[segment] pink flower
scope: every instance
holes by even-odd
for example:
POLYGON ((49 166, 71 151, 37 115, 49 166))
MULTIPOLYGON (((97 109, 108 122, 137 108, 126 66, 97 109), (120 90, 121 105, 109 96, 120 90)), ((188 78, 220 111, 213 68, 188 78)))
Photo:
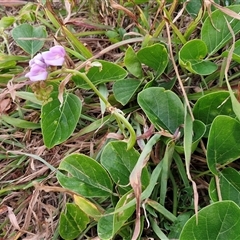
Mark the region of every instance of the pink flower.
POLYGON ((65 53, 66 55, 65 49, 61 46, 58 45, 51 48, 49 49, 51 50, 42 53, 42 57, 47 65, 56 66, 62 66, 64 62, 65 58, 65 53))
POLYGON ((46 79, 48 75, 48 73, 46 67, 39 66, 38 64, 33 64, 31 67, 30 72, 25 75, 25 77, 27 77, 32 81, 41 81, 46 80, 46 79))
POLYGON ((49 49, 51 50, 41 53, 37 54, 34 58, 29 61, 30 70, 31 71, 24 76, 27 77, 32 81, 41 81, 46 80, 48 75, 47 68, 49 65, 54 66, 62 66, 64 62, 66 53, 64 48, 61 46, 55 46, 51 48, 49 49))
POLYGON ((47 65, 46 63, 45 63, 41 53, 40 53, 38 54, 37 54, 34 58, 29 61, 29 66, 32 67, 35 65, 37 65, 44 68, 45 67, 46 69, 47 65))

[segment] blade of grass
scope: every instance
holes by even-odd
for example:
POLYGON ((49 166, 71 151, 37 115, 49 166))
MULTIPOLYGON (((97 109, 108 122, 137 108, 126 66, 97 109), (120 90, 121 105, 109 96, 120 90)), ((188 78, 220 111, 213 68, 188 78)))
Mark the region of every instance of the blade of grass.
POLYGON ((198 221, 198 195, 196 183, 193 180, 190 173, 191 152, 191 151, 193 131, 193 121, 191 117, 187 112, 187 107, 185 104, 185 111, 184 130, 184 153, 186 165, 186 171, 188 178, 192 183, 194 195, 194 206, 196 217, 196 221, 198 221))
POLYGON ((51 171, 55 172, 59 171, 57 169, 50 164, 45 160, 38 156, 34 154, 25 153, 20 151, 7 151, 10 153, 18 155, 24 155, 30 157, 39 161, 46 165, 51 171))
POLYGON ((189 188, 190 186, 188 178, 186 174, 185 168, 183 164, 183 160, 182 159, 177 152, 174 152, 173 154, 173 158, 177 166, 177 168, 184 184, 185 188, 189 188))
MULTIPOLYGON (((160 174, 161 174, 162 168, 162 162, 160 162, 155 168, 153 171, 151 175, 149 184, 146 189, 142 192, 141 197, 141 201, 145 200, 145 199, 149 198, 153 191, 155 187, 157 182, 158 182, 160 174)), ((118 213, 124 211, 129 208, 135 204, 136 204, 136 198, 134 198, 134 199, 127 203, 127 204, 111 213, 112 214, 118 213)), ((155 134, 158 135, 160 138, 159 134, 155 134)))
POLYGON ((0 196, 8 192, 10 192, 20 190, 24 190, 34 186, 35 184, 35 182, 39 182, 43 181, 45 177, 43 176, 41 177, 37 178, 39 179, 34 179, 34 182, 29 182, 24 184, 16 185, 11 185, 7 187, 3 188, 0 189, 0 196))
POLYGON ((75 48, 87 59, 92 57, 93 56, 91 52, 81 43, 82 42, 78 40, 65 26, 62 26, 62 30, 67 38, 68 38, 75 48))
POLYGON ((146 204, 148 204, 153 208, 158 211, 158 212, 164 216, 172 222, 176 221, 177 219, 177 217, 175 216, 163 206, 157 202, 149 199, 146 202, 146 204))
POLYGON ((149 158, 149 154, 151 153, 153 147, 159 139, 161 135, 157 134, 155 134, 148 142, 144 148, 139 158, 137 163, 131 173, 129 178, 131 186, 133 188, 136 200, 136 212, 135 227, 132 239, 133 240, 138 238, 140 231, 140 212, 141 196, 142 190, 141 179, 141 175, 143 167, 145 166, 149 158))
POLYGON ((159 227, 157 223, 156 222, 152 217, 149 217, 151 224, 152 228, 154 232, 157 236, 160 240, 161 239, 168 240, 168 238, 159 227))
POLYGON ((16 118, 11 117, 7 115, 1 115, 1 119, 7 123, 15 127, 26 129, 37 129, 41 128, 39 123, 35 123, 28 121, 16 118))
POLYGON ((237 100, 232 89, 228 79, 228 70, 229 72, 230 65, 232 58, 233 53, 235 46, 235 35, 230 24, 228 22, 226 18, 226 22, 233 39, 233 43, 229 51, 229 53, 226 61, 225 76, 226 81, 227 85, 229 91, 232 104, 233 110, 239 120, 240 120, 240 104, 237 100))
POLYGON ((172 161, 172 157, 175 145, 173 141, 170 141, 167 145, 165 152, 164 157, 162 160, 163 163, 161 177, 160 194, 160 204, 164 206, 165 205, 165 201, 167 190, 167 185, 169 174, 169 169, 172 161))

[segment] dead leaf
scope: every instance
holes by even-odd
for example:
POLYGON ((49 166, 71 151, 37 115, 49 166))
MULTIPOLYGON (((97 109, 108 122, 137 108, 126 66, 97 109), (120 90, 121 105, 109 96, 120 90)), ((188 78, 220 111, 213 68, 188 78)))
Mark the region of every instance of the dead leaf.
POLYGON ((0 215, 6 213, 8 211, 8 207, 6 205, 2 205, 1 207, 0 205, 0 215))
POLYGON ((212 14, 211 13, 211 5, 212 5, 221 11, 225 14, 233 18, 240 20, 240 15, 233 11, 229 9, 218 4, 211 0, 204 0, 204 3, 208 11, 208 13, 212 14))
POLYGON ((26 1, 18 0, 0 0, 0 6, 12 7, 25 4, 29 2, 26 1))
POLYGON ((63 2, 65 2, 65 8, 67 12, 67 16, 65 18, 63 22, 64 24, 69 21, 69 20, 71 16, 71 5, 69 0, 63 2))
POLYGON ((64 101, 63 96, 65 89, 66 84, 69 82, 72 76, 72 74, 68 74, 65 78, 60 84, 58 89, 59 91, 58 98, 60 102, 60 108, 62 107, 63 101, 63 99, 64 101))
POLYGON ((10 98, 6 98, 0 101, 0 115, 2 114, 6 114, 7 112, 11 107, 11 102, 12 102, 10 98))
POLYGON ((132 238, 132 240, 134 240, 138 239, 139 233, 140 235, 141 225, 140 218, 141 196, 142 191, 141 178, 142 171, 148 160, 153 147, 159 139, 160 135, 156 134, 148 141, 148 142, 142 152, 135 166, 130 175, 129 180, 133 190, 134 190, 134 194, 136 199, 136 212, 135 227, 134 232, 132 238))
POLYGON ((111 3, 111 7, 115 9, 124 11, 125 13, 126 14, 132 19, 136 22, 137 20, 136 16, 131 11, 117 3, 112 0, 109 2, 111 3))
POLYGON ((12 210, 12 208, 11 207, 7 207, 8 211, 8 217, 11 223, 15 229, 20 230, 20 229, 16 216, 12 210))

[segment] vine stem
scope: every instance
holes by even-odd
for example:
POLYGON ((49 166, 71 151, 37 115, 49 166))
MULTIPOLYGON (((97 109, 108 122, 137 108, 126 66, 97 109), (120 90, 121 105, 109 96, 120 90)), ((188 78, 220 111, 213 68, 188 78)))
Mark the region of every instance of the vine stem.
POLYGON ((130 135, 127 145, 127 150, 131 149, 132 148, 133 148, 136 141, 136 134, 132 126, 128 121, 123 115, 123 114, 119 109, 112 107, 108 110, 110 110, 113 115, 114 115, 116 119, 120 120, 128 130, 130 135))
POLYGON ((107 100, 95 86, 88 77, 87 77, 85 73, 82 73, 74 69, 64 69, 66 70, 62 70, 67 73, 72 73, 73 75, 77 75, 81 77, 91 88, 99 97, 104 103, 105 104, 108 109, 109 107, 110 109, 111 105, 107 100))
POLYGON ((75 69, 65 69, 62 71, 73 75, 77 75, 79 76, 85 81, 104 103, 109 112, 114 115, 115 118, 118 123, 120 128, 121 128, 121 124, 122 122, 127 129, 128 129, 130 136, 128 140, 127 147, 127 149, 131 149, 134 145, 136 141, 136 134, 132 126, 124 116, 122 112, 118 109, 112 106, 108 101, 101 93, 86 75, 85 73, 80 72, 75 69))

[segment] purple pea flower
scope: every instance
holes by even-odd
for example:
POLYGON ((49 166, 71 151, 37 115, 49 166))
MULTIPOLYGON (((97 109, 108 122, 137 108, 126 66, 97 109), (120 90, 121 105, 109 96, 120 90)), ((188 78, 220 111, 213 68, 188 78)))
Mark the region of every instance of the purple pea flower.
POLYGON ((61 46, 58 45, 51 48, 49 49, 51 50, 42 53, 42 57, 47 65, 56 66, 62 66, 64 62, 65 58, 65 53, 66 55, 65 49, 61 46))
POLYGON ((45 63, 41 53, 37 54, 34 58, 29 61, 29 66, 32 67, 35 65, 37 65, 41 67, 46 68, 47 66, 47 64, 45 63))
POLYGON ((29 72, 24 76, 27 77, 32 81, 41 81, 46 80, 46 79, 48 75, 48 73, 46 67, 39 66, 38 64, 33 64, 31 67, 30 72, 29 72))

